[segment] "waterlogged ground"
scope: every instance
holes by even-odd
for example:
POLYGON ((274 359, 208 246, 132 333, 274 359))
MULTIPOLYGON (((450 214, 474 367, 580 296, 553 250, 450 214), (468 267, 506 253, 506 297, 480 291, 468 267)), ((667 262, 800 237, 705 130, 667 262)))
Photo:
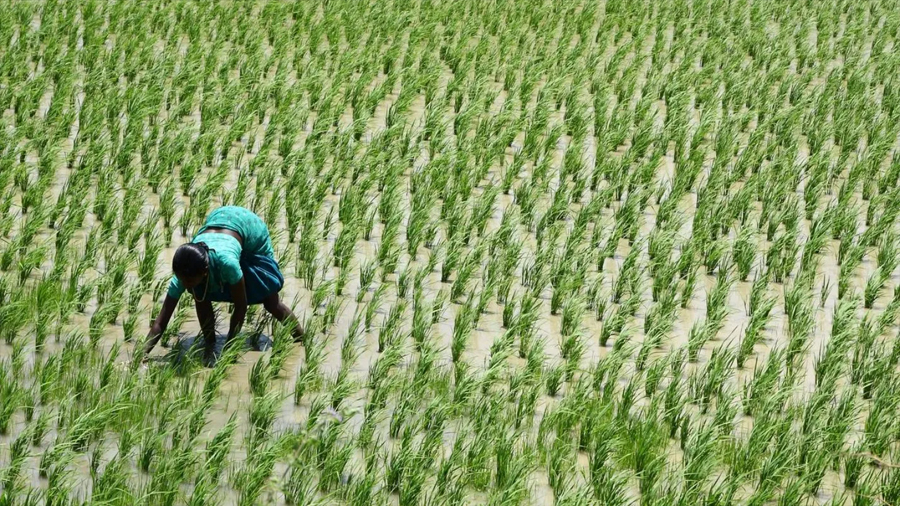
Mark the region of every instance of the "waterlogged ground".
MULTIPOLYGON (((898 146, 900 53, 893 50, 900 23, 891 2, 674 1, 662 4, 626 3, 338 1, 325 4, 275 2, 18 2, 0 13, 0 301, 0 504, 417 504, 713 505, 900 504, 898 388, 898 146), (180 356, 199 330, 186 296, 163 341, 144 364, 135 352, 158 309, 174 248, 189 239, 209 211, 222 203, 250 207, 268 222, 287 283, 282 293, 309 330, 306 345, 293 344, 255 308, 244 325, 274 338, 271 350, 227 352, 212 369, 180 356)), ((228 307, 222 305, 218 330, 227 329, 228 307)))

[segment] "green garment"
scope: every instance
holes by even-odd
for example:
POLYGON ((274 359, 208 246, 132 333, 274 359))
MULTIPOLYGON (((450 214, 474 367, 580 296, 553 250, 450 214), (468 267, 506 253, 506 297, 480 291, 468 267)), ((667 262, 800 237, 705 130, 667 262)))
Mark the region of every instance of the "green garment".
MULTIPOLYGON (((224 292, 226 286, 234 284, 242 279, 241 258, 253 255, 262 255, 274 258, 274 251, 267 227, 263 220, 250 210, 235 206, 225 206, 214 210, 194 237, 191 242, 206 244, 209 249, 210 268, 209 273, 209 286, 204 282, 193 291, 197 297, 204 299, 205 292, 224 292), (243 245, 230 235, 212 232, 204 233, 210 227, 222 228, 238 233, 243 241, 243 245)), ((177 276, 172 276, 167 293, 171 297, 178 299, 186 290, 177 276)))

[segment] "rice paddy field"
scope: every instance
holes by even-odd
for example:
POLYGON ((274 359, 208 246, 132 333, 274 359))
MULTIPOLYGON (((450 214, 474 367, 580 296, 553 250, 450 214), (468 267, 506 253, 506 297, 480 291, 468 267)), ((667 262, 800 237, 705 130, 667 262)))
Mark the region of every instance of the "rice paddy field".
MULTIPOLYGON (((809 0, 529 1, 499 0, 143 1, 50 0, 4 2, 0 14, 0 505, 417 505, 702 506, 900 505, 900 276, 900 155, 900 12, 892 1, 809 0), (203 367, 191 344, 199 332, 191 297, 183 297, 160 345, 142 362, 142 345, 171 275, 171 255, 218 205, 245 205, 267 221, 287 284, 281 294, 308 330, 301 346, 259 306, 250 307, 245 332, 270 336, 268 349, 227 349, 212 367, 203 367)), ((219 304, 219 330, 226 328, 230 305, 219 304)))

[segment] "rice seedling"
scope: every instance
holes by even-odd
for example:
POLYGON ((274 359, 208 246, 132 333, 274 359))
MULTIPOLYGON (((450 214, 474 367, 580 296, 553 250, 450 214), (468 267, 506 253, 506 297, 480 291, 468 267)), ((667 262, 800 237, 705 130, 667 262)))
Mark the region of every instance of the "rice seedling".
POLYGON ((296 463, 291 466, 287 476, 282 486, 282 490, 286 503, 292 505, 311 504, 315 504, 316 498, 316 486, 314 482, 312 473, 304 472, 299 463, 296 463))
POLYGON ((375 314, 380 304, 381 300, 388 288, 388 286, 384 284, 380 284, 378 288, 374 292, 372 297, 366 306, 365 313, 365 328, 368 332, 371 329, 375 314))
POLYGON ((249 456, 248 462, 236 474, 233 479, 233 485, 239 492, 239 504, 253 504, 259 500, 270 474, 279 455, 283 450, 281 441, 277 440, 263 444, 265 445, 249 456))

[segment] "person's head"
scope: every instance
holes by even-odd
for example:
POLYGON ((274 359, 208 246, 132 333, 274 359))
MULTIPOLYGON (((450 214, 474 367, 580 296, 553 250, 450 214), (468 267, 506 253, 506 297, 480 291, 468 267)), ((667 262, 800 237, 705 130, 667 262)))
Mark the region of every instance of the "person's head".
POLYGON ((204 243, 186 243, 178 247, 175 252, 173 257, 172 268, 176 276, 181 282, 186 289, 192 289, 200 284, 204 279, 208 273, 209 265, 209 249, 204 243))

